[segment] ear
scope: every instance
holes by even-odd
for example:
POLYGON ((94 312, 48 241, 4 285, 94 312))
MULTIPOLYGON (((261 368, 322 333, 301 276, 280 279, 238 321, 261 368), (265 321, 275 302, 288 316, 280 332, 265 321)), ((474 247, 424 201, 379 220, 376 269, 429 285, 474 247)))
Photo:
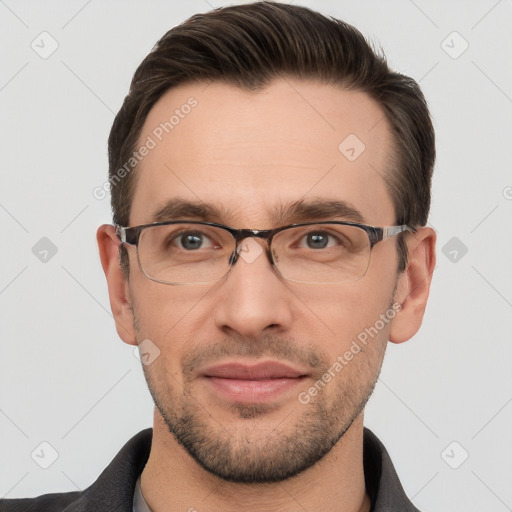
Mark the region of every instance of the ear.
POLYGON ((435 246, 436 242, 436 234, 434 230, 428 227, 423 227, 418 229, 416 233, 410 235, 406 241, 408 249, 408 265, 399 278, 394 301, 401 304, 402 308, 392 321, 390 336, 390 342, 399 343, 406 341, 416 334, 421 325, 429 294, 431 281, 436 262, 435 246))
POLYGON ((119 261, 120 242, 115 231, 115 227, 111 225, 101 225, 97 231, 97 239, 101 262, 107 281, 111 308, 115 321, 118 334, 125 343, 132 345, 136 345, 136 336, 134 328, 134 320, 131 302, 129 283, 122 270, 119 261))

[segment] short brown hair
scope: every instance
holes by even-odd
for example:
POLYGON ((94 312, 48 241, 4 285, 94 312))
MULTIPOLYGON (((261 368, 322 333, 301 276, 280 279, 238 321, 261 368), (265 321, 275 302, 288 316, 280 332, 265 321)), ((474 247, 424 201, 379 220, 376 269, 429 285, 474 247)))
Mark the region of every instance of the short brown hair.
MULTIPOLYGON (((345 89, 364 92, 376 101, 383 110, 391 129, 394 142, 394 156, 392 170, 387 172, 385 178, 395 208, 396 224, 408 224, 414 227, 426 225, 430 204, 431 181, 435 157, 435 136, 426 101, 416 81, 389 68, 383 55, 377 54, 359 31, 345 22, 324 16, 308 8, 264 1, 251 4, 231 6, 196 15, 166 33, 142 62, 134 74, 128 95, 114 121, 109 138, 109 180, 111 184, 111 200, 114 224, 127 226, 137 177, 136 169, 119 179, 118 170, 125 164, 136 149, 142 127, 149 112, 160 97, 169 89, 184 83, 203 81, 220 81, 251 90, 261 89, 279 76, 291 76, 304 79, 313 79, 345 89)), ((407 249, 402 235, 398 238, 399 272, 405 269, 407 262, 407 249)), ((122 250, 122 266, 127 270, 127 257, 122 250)))

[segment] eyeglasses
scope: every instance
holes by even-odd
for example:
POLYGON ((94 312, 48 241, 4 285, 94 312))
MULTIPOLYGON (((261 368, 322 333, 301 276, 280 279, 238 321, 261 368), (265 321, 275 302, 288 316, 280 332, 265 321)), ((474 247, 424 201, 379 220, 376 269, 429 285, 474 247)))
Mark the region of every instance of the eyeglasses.
POLYGON ((116 232, 122 244, 136 245, 140 270, 151 280, 168 285, 209 284, 220 280, 229 272, 244 251, 242 241, 248 238, 260 238, 267 242, 267 256, 274 269, 286 280, 299 283, 317 284, 353 282, 362 278, 367 271, 373 246, 377 243, 406 231, 415 232, 414 228, 405 225, 385 227, 377 227, 349 222, 333 221, 295 224, 269 230, 237 229, 215 223, 183 220, 128 227, 116 226, 116 232))

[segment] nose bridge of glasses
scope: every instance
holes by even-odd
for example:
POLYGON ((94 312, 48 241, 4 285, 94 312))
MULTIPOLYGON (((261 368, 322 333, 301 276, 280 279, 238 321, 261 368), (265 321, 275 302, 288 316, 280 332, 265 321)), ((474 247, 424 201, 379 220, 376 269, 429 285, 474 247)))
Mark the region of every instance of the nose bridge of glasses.
MULTIPOLYGON (((255 250, 253 245, 252 252, 265 252, 271 264, 274 264, 270 249, 270 242, 273 234, 273 230, 240 229, 235 234, 236 248, 230 258, 229 262, 231 266, 237 262, 240 255, 251 250, 251 245, 246 239, 258 239, 266 241, 266 247, 262 247, 261 244, 255 241, 261 247, 261 251, 255 250)), ((246 261, 253 260, 253 257, 245 257, 246 261)))
POLYGON ((236 230, 235 237, 237 244, 247 238, 259 238, 264 240, 269 241, 270 238, 273 232, 272 230, 267 230, 245 229, 236 230))

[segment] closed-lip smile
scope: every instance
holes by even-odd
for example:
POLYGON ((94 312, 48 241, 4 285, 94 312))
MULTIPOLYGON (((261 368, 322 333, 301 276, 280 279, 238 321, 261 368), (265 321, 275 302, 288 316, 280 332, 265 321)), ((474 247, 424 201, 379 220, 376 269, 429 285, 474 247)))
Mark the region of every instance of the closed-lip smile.
POLYGON ((279 361, 269 360, 258 362, 234 361, 214 365, 205 369, 201 374, 205 381, 214 392, 231 402, 246 403, 261 403, 274 399, 295 387, 309 375, 304 370, 279 361))

